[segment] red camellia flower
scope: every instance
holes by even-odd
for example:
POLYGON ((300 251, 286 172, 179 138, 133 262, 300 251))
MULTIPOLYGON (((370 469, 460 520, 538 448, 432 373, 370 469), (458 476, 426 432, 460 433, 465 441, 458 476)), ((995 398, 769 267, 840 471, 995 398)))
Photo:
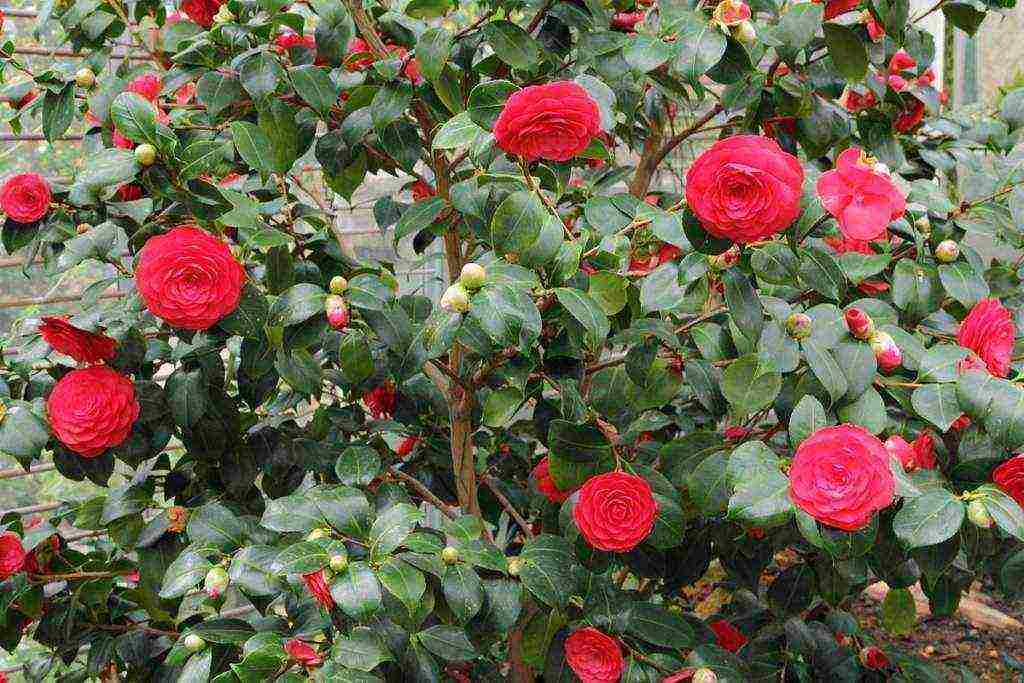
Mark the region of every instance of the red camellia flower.
POLYGON ((117 191, 117 195, 118 201, 123 202, 133 201, 141 198, 143 194, 141 187, 134 184, 129 183, 120 186, 117 191))
POLYGON ((417 202, 434 196, 436 195, 435 189, 423 180, 418 180, 412 184, 410 188, 412 199, 417 202))
POLYGON ((79 362, 88 363, 95 363, 113 358, 115 354, 116 341, 108 336, 89 332, 76 327, 67 322, 66 318, 54 317, 44 317, 38 329, 44 340, 55 350, 74 359, 79 362))
POLYGON ((979 301, 971 310, 960 325, 956 341, 962 346, 974 352, 985 364, 989 373, 997 377, 1004 377, 1008 374, 1015 336, 1015 326, 1010 312, 996 299, 990 298, 979 301))
POLYGON ((788 228, 799 214, 804 171, 796 157, 787 153, 771 138, 755 135, 736 135, 717 142, 697 158, 687 172, 685 190, 686 201, 707 231, 713 235, 740 243, 755 242, 788 228))
POLYGON ((214 16, 218 11, 223 0, 184 0, 181 4, 181 10, 195 23, 205 28, 212 26, 214 16))
POLYGON ((163 87, 162 79, 156 73, 147 73, 134 78, 127 86, 127 91, 137 94, 155 104, 163 87))
POLYGON ((881 441, 865 429, 856 425, 845 424, 820 429, 801 443, 796 451, 789 474, 790 481, 789 494, 795 505, 826 525, 849 531, 855 531, 867 525, 873 514, 891 504, 895 493, 895 482, 889 464, 889 455, 881 441))
POLYGON ((572 495, 573 491, 563 491, 557 487, 550 475, 550 466, 548 457, 544 457, 531 471, 531 477, 535 483, 538 491, 547 498, 550 502, 558 504, 562 503, 572 495))
POLYGON ((641 477, 621 472, 610 472, 590 478, 581 488, 578 500, 573 510, 573 517, 583 537, 591 547, 601 550, 616 552, 627 552, 641 543, 650 533, 653 528, 658 509, 649 484, 641 477))
POLYGON ((734 653, 738 651, 748 642, 748 638, 728 621, 723 619, 714 622, 708 625, 716 635, 716 644, 720 647, 734 653))
POLYGON ((17 223, 28 224, 36 222, 45 216, 48 210, 51 199, 51 190, 46 180, 37 173, 24 173, 10 177, 0 191, 0 207, 9 219, 17 223))
POLYGON ((892 74, 911 70, 917 68, 917 61, 904 50, 900 49, 894 54, 889 63, 889 73, 892 74))
POLYGON ((395 450, 396 455, 400 458, 404 459, 411 454, 420 440, 420 437, 416 436, 407 436, 399 443, 395 450))
POLYGON ((136 271, 136 285, 150 312, 173 326, 193 330, 205 330, 236 309, 240 300, 246 273, 223 241, 193 225, 183 225, 174 228, 167 233, 150 238, 141 250, 136 271))
POLYGON ((566 662, 583 683, 614 683, 620 679, 625 665, 619 642, 615 639, 592 627, 585 627, 576 630, 565 639, 564 648, 566 662))
POLYGON ((920 469, 935 469, 936 465, 934 450, 934 440, 931 434, 927 431, 923 431, 918 436, 911 444, 914 453, 916 466, 920 469))
POLYGON ((303 36, 293 30, 286 30, 275 39, 275 44, 280 52, 295 48, 315 49, 316 47, 314 36, 303 36))
POLYGON ((56 438, 68 448, 86 458, 98 456, 110 448, 120 445, 127 438, 140 411, 131 380, 105 365, 97 365, 71 371, 58 381, 47 400, 47 412, 51 428, 56 438))
POLYGON ((306 667, 316 667, 322 665, 323 659, 313 647, 307 643, 294 638, 286 641, 283 646, 284 651, 290 658, 301 666, 306 667))
POLYGON ((877 105, 878 101, 874 92, 870 90, 866 90, 863 94, 847 86, 838 100, 839 104, 850 112, 855 113, 869 109, 877 105))
POLYGON ((992 480, 1000 489, 1012 497, 1020 506, 1024 507, 1024 454, 1017 454, 995 468, 992 474, 992 480))
POLYGON ((586 149, 593 137, 600 133, 600 111, 597 104, 583 87, 572 81, 559 81, 546 84, 526 87, 511 95, 505 104, 493 130, 497 145, 509 154, 521 156, 530 162, 541 158, 554 161, 567 161, 586 149))
POLYGON ((325 609, 330 610, 335 607, 335 602, 325 578, 322 569, 318 571, 302 575, 302 579, 306 586, 311 596, 325 609))
POLYGON ((382 419, 391 416, 395 409, 397 397, 396 391, 394 383, 388 380, 365 394, 363 400, 367 407, 369 413, 375 419, 382 419))
POLYGON ((889 666, 889 660, 886 654, 880 648, 873 646, 869 646, 862 649, 859 655, 860 661, 866 668, 874 670, 880 670, 889 666))
POLYGON ((901 133, 907 133, 914 129, 923 119, 925 111, 925 106, 924 102, 915 98, 910 98, 910 103, 897 117, 894 121, 893 126, 895 130, 901 133))
POLYGON ((12 532, 5 532, 0 535, 0 582, 23 570, 26 560, 26 552, 23 547, 19 536, 12 532))
POLYGON ((829 21, 841 15, 852 11, 860 4, 860 0, 827 0, 825 3, 825 9, 823 17, 824 21, 829 21))
POLYGON ((825 209, 838 220, 841 231, 845 236, 860 240, 873 240, 883 234, 890 222, 900 218, 906 210, 906 199, 887 174, 876 169, 876 164, 857 148, 849 148, 839 155, 834 169, 821 175, 816 185, 817 193, 825 209))

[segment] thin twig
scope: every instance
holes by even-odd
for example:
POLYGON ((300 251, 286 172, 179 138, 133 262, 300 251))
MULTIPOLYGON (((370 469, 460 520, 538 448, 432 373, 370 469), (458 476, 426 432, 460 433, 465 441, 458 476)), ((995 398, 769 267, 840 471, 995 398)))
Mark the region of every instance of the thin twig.
POLYGON ((440 510, 443 514, 451 519, 456 519, 459 515, 457 512, 458 508, 448 505, 427 488, 423 483, 394 466, 388 466, 388 472, 407 484, 412 488, 423 498, 440 510))
POLYGON ((504 494, 500 491, 494 478, 489 475, 483 478, 483 483, 490 489, 492 493, 501 505, 517 523, 526 537, 530 539, 535 538, 529 523, 516 509, 504 494))

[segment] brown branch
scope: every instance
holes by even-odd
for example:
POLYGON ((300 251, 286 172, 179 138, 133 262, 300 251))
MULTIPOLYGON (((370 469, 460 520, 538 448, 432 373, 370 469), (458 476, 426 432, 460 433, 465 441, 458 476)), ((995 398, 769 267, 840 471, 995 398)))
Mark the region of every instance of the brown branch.
MULTIPOLYGON (((631 194, 638 198, 643 198, 647 191, 654 173, 667 156, 680 144, 685 140, 703 129, 704 125, 724 110, 722 104, 717 104, 686 128, 671 137, 655 151, 651 152, 646 141, 645 143, 644 152, 630 187, 631 194)), ((660 134, 652 135, 656 142, 660 142, 660 134)))
POLYGON ((948 218, 952 219, 960 216, 975 207, 993 200, 1010 192, 1018 186, 1024 183, 1024 179, 1013 183, 997 191, 971 202, 964 202, 949 213, 948 218))
POLYGON ((456 519, 458 515, 455 508, 449 505, 440 499, 421 482, 413 477, 394 466, 388 466, 389 473, 404 482, 416 491, 416 493, 440 510, 443 514, 451 519, 456 519))
POLYGON ((534 536, 531 526, 527 520, 519 513, 505 495, 500 491, 494 478, 489 475, 483 477, 483 481, 501 505, 509 514, 521 529, 525 536, 531 540, 534 536))
POLYGON ((377 59, 386 59, 390 57, 385 45, 375 28, 372 19, 363 8, 361 3, 358 3, 353 0, 342 0, 353 20, 360 35, 368 44, 377 59))

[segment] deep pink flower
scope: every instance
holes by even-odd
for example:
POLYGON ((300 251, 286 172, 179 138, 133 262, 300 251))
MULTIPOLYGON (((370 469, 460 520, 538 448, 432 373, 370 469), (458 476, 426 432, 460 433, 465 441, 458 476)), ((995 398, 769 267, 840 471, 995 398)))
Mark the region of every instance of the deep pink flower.
POLYGON ((906 198, 887 174, 876 169, 875 164, 857 148, 850 148, 839 154, 834 169, 821 174, 816 187, 818 196, 826 210, 836 218, 844 235, 850 238, 862 240, 872 240, 883 234, 889 224, 903 215, 906 208, 906 198))
POLYGON ((1015 327, 1011 312, 996 299, 990 298, 979 301, 968 314, 961 324, 956 338, 960 345, 976 353, 986 365, 989 373, 997 377, 1005 377, 1009 371, 1015 336, 1015 327))
POLYGON ((586 149, 593 138, 601 132, 599 106, 583 87, 573 81, 557 81, 541 85, 529 86, 512 94, 506 102, 493 130, 497 145, 506 152, 533 161, 541 158, 554 161, 565 161, 574 157, 586 149))

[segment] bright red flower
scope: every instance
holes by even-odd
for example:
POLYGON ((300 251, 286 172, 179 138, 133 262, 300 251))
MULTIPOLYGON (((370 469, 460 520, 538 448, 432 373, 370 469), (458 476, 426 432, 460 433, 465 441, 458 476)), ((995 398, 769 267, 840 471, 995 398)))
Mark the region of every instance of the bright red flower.
POLYGON ((195 23, 205 28, 211 27, 213 23, 213 19, 223 1, 224 0, 184 0, 181 4, 181 10, 195 23))
POLYGON ((992 474, 992 480, 1000 489, 1013 498, 1020 506, 1024 508, 1024 454, 1017 454, 996 467, 992 474))
POLYGON ((0 534, 0 581, 5 580, 11 576, 23 570, 26 560, 26 552, 23 547, 19 536, 10 531, 0 534))
POLYGON ((889 465, 889 454, 882 442, 864 428, 848 424, 819 429, 797 447, 789 474, 790 483, 789 494, 795 505, 823 524, 848 531, 855 531, 867 525, 874 513, 891 504, 895 493, 895 481, 889 465))
POLYGON ((413 451, 420 440, 420 437, 416 436, 407 436, 399 443, 395 450, 395 452, 398 457, 403 459, 409 456, 413 451))
POLYGON ((573 516, 577 526, 589 546, 600 550, 618 552, 627 552, 641 543, 653 529, 658 510, 658 506, 648 482, 641 477, 621 472, 610 472, 592 477, 581 487, 578 500, 573 510, 573 516))
POLYGON ((822 174, 818 180, 816 190, 824 208, 836 218, 845 237, 861 240, 874 240, 884 233, 889 223, 901 217, 906 210, 906 198, 887 174, 876 169, 876 165, 857 148, 849 148, 841 153, 837 159, 835 168, 822 174))
POLYGON ((162 235, 151 237, 141 250, 136 271, 136 285, 150 312, 175 327, 194 330, 206 330, 236 309, 240 300, 246 273, 223 241, 193 225, 180 225, 162 235))
POLYGON ((885 37, 885 31, 883 26, 878 22, 872 18, 867 23, 867 31, 872 42, 879 42, 885 37))
POLYGON ((322 665, 323 659, 313 647, 307 643, 297 639, 293 638, 286 641, 282 647, 289 658, 304 667, 316 667, 322 665))
POLYGON ((12 176, 5 182, 0 192, 0 207, 9 219, 17 223, 28 224, 38 221, 44 217, 48 211, 52 196, 50 186, 43 177, 35 173, 25 173, 12 176))
POLYGON ((330 610, 335 607, 335 602, 331 593, 330 587, 327 583, 322 569, 318 571, 302 575, 302 579, 305 584, 310 595, 325 609, 330 610))
POLYGON ((1005 377, 1009 371, 1015 336, 1015 327, 1011 312, 996 299, 990 298, 979 301, 971 310, 960 325, 957 340, 960 345, 976 353, 985 364, 989 373, 997 377, 1005 377))
POLYGON ((876 96, 872 90, 866 90, 863 94, 847 86, 838 100, 839 105, 843 107, 852 113, 855 113, 869 109, 877 105, 878 101, 876 96))
POLYGON ((923 119, 925 111, 925 103, 915 98, 911 98, 911 102, 904 111, 900 113, 894 121, 894 129, 902 133, 907 133, 914 129, 923 119))
POLYGON ((43 317, 38 329, 44 340, 55 350, 74 359, 79 362, 88 363, 95 363, 113 358, 115 354, 116 341, 105 335, 89 332, 76 327, 67 322, 66 318, 56 317, 43 317))
POLYGON ((859 4, 860 0, 828 0, 825 4, 825 9, 823 19, 828 22, 836 17, 854 10, 859 4))
POLYGON ((91 458, 125 442, 140 411, 133 384, 131 380, 105 365, 96 365, 87 368, 74 370, 63 376, 51 391, 46 405, 50 426, 56 438, 69 449, 86 458, 91 458))
POLYGON ((963 414, 955 420, 951 425, 947 433, 953 431, 960 431, 970 426, 971 422, 970 418, 965 414, 963 414))
POLYGON ((861 662, 866 668, 874 670, 880 670, 889 666, 889 660, 886 654, 880 648, 873 646, 869 646, 862 649, 859 656, 861 662))
POLYGON ((435 189, 422 180, 417 180, 410 188, 412 199, 417 202, 432 197, 436 195, 435 189))
POLYGON ((155 104, 158 99, 163 87, 162 79, 156 73, 146 73, 135 78, 128 84, 126 90, 133 93, 137 94, 155 104))
POLYGON ((541 85, 529 86, 514 93, 507 100, 493 130, 498 147, 510 154, 520 156, 529 161, 544 159, 555 161, 567 161, 586 149, 592 139, 600 132, 600 111, 597 104, 584 88, 572 81, 558 81, 541 85))
POLYGON ((565 639, 564 648, 566 662, 583 683, 616 683, 620 678, 625 666, 620 643, 615 639, 592 627, 584 627, 576 630, 565 639))
POLYGON ((901 49, 894 54, 889 63, 889 73, 893 74, 914 69, 918 66, 915 59, 908 54, 905 50, 901 49))
POLYGON ((709 626, 716 635, 716 644, 720 647, 733 653, 737 652, 748 642, 748 638, 741 632, 732 625, 729 621, 722 619, 709 624, 709 626))
POLYGON ((117 191, 117 197, 119 202, 126 202, 140 199, 143 195, 142 189, 138 185, 127 183, 119 187, 117 191))
POLYGON ((563 491, 557 487, 550 475, 550 465, 548 457, 544 457, 531 471, 531 476, 539 492, 552 503, 560 504, 569 498, 575 490, 563 491))
POLYGON ((713 235, 741 243, 755 242, 787 229, 799 215, 804 172, 797 158, 783 151, 775 141, 767 137, 754 135, 736 135, 718 141, 696 159, 687 172, 685 190, 686 201, 705 229, 713 235))
POLYGON ((275 44, 279 51, 283 52, 293 48, 302 48, 314 50, 316 49, 315 37, 311 36, 304 36, 292 30, 286 30, 275 38, 275 44))
POLYGON ((388 380, 365 394, 363 400, 367 407, 369 413, 375 419, 381 419, 389 417, 394 413, 397 397, 396 391, 394 383, 388 380))

